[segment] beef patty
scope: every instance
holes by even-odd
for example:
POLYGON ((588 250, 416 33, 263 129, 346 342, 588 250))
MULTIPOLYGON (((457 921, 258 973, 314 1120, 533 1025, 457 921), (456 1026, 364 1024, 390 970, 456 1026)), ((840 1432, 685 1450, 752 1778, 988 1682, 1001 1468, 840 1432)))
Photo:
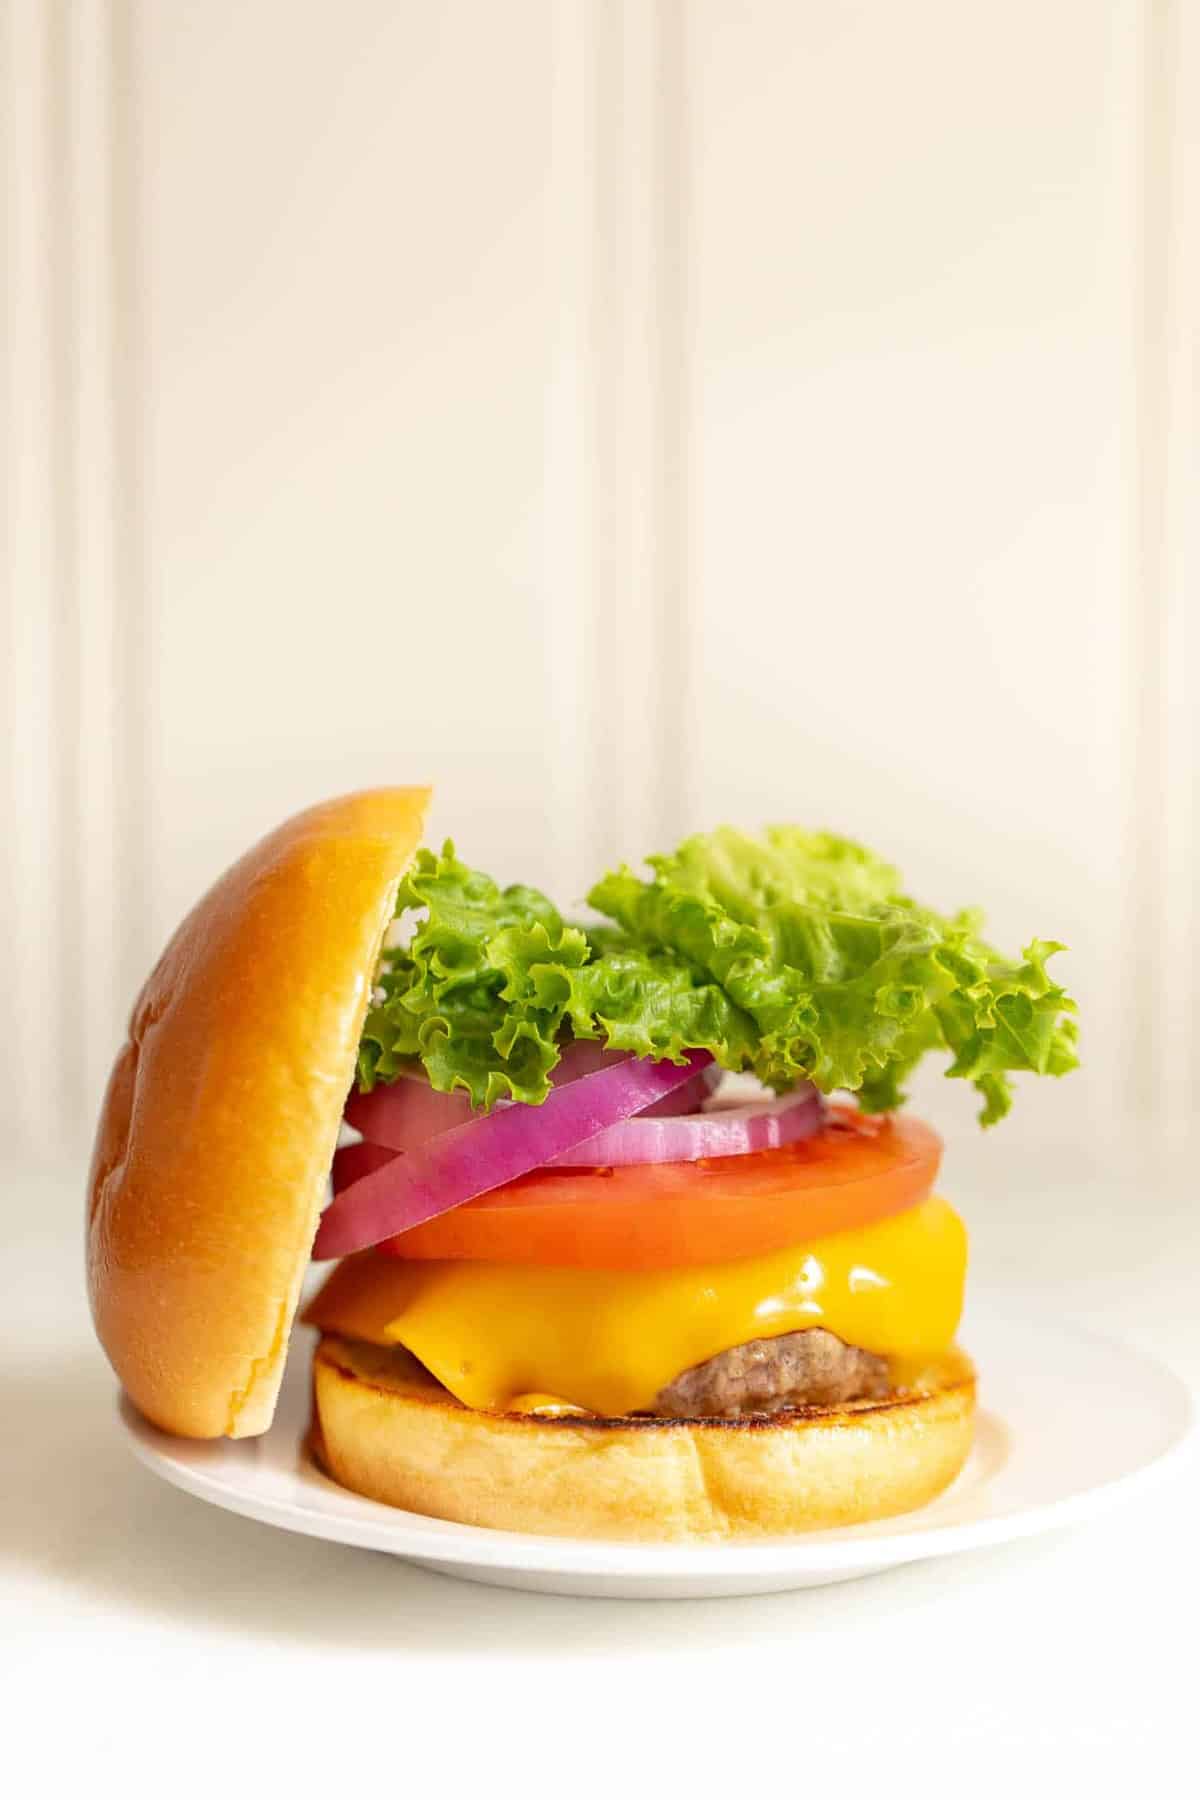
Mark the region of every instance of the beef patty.
POLYGON ((884 1397, 890 1385, 886 1359, 843 1342, 839 1337, 821 1328, 811 1328, 772 1338, 762 1338, 728 1349, 683 1372, 657 1394, 654 1413, 677 1418, 770 1414, 798 1406, 835 1406, 854 1399, 884 1397))

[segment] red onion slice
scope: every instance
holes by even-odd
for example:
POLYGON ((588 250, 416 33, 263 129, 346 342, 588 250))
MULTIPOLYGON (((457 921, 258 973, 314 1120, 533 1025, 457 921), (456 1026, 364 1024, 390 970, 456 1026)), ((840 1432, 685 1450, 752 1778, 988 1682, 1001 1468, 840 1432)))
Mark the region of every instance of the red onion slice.
POLYGON ((666 1162, 686 1162, 744 1155, 787 1144, 817 1133, 823 1122, 824 1110, 820 1095, 807 1083, 793 1092, 734 1107, 720 1107, 686 1116, 648 1118, 644 1114, 621 1121, 586 1142, 574 1146, 553 1159, 552 1167, 599 1167, 666 1162))
POLYGON ((398 1153, 378 1145, 366 1141, 342 1146, 335 1152, 331 1172, 331 1185, 335 1196, 364 1176, 393 1161, 398 1153))
POLYGON ((396 1151, 409 1150, 430 1138, 469 1121, 475 1116, 469 1096, 464 1092, 443 1093, 433 1089, 423 1074, 411 1077, 402 1076, 392 1083, 378 1086, 366 1094, 353 1089, 344 1108, 344 1121, 370 1142, 396 1151))
MULTIPOLYGON (((627 1056, 554 1089, 541 1106, 505 1106, 451 1128, 366 1173, 339 1191, 321 1218, 313 1253, 316 1259, 344 1256, 374 1245, 526 1173, 682 1087, 712 1060, 707 1052, 689 1052, 681 1065, 627 1056)), ((356 1144, 337 1154, 342 1158, 367 1147, 356 1144)))
MULTIPOLYGON (((477 1117, 466 1092, 443 1093, 431 1087, 423 1073, 413 1073, 364 1094, 355 1089, 349 1094, 344 1113, 345 1121, 367 1141, 397 1151, 410 1151, 433 1137, 477 1117)), ((569 1044, 550 1079, 556 1089, 591 1073, 628 1061, 629 1053, 608 1051, 587 1042, 569 1044)), ((720 1071, 711 1062, 665 1096, 642 1111, 642 1117, 695 1112, 710 1093, 720 1071)), ((498 1111, 515 1103, 499 1102, 498 1111)))
POLYGON ((661 1100, 643 1109, 637 1116, 643 1118, 677 1116, 698 1112, 704 1102, 710 1098, 722 1074, 718 1065, 711 1063, 688 1082, 661 1100))

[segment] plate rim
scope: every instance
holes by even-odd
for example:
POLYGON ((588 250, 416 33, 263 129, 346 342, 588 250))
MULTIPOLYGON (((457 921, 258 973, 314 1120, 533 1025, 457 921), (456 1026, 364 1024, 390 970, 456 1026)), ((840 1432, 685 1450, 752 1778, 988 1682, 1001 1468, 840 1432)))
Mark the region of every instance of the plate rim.
MULTIPOLYGON (((329 1487, 346 1512, 320 1512, 285 1496, 266 1496, 230 1484, 163 1447, 199 1444, 170 1436, 144 1418, 125 1394, 118 1391, 117 1412, 127 1446, 142 1466, 175 1488, 223 1510, 302 1535, 424 1562, 550 1575, 608 1575, 630 1579, 823 1574, 865 1568, 880 1569, 1020 1540, 1094 1517, 1162 1481, 1196 1449, 1200 1416, 1195 1388, 1177 1370, 1152 1352, 1062 1316, 1033 1311, 1023 1302, 1019 1319, 1009 1314, 1014 1330, 1033 1324, 1113 1353, 1140 1367, 1174 1411, 1172 1439, 1147 1461, 1078 1491, 997 1515, 914 1528, 906 1523, 924 1511, 895 1517, 896 1529, 852 1538, 848 1528, 738 1543, 687 1544, 543 1536, 447 1521, 383 1505, 340 1487, 309 1461, 305 1474, 329 1487)), ((971 1312, 1005 1320, 985 1293, 972 1299, 971 1312)), ((216 1440, 214 1446, 227 1454, 235 1447, 231 1440, 216 1440)), ((243 1440, 247 1450, 260 1440, 243 1440)))

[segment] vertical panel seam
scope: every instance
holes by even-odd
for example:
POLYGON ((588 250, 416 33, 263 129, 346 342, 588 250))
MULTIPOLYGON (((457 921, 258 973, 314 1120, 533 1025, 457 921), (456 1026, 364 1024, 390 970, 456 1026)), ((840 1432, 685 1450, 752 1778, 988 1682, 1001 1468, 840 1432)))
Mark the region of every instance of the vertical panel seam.
POLYGON ((57 987, 53 999, 58 1046, 52 1075, 68 1121, 82 1130, 85 1095, 84 1064, 90 1025, 90 1002, 83 951, 82 852, 85 825, 79 761, 84 672, 79 633, 81 458, 77 426, 81 371, 80 248, 82 222, 75 176, 78 158, 76 101, 81 77, 74 9, 69 2, 55 7, 53 26, 53 78, 51 83, 54 241, 52 291, 54 351, 54 398, 49 438, 52 466, 54 538, 53 565, 54 602, 53 753, 57 799, 58 840, 55 849, 57 987))
POLYGON ((1195 404, 1187 389, 1185 352, 1194 326, 1179 316, 1190 246, 1180 231, 1195 208, 1181 210, 1189 170, 1183 154, 1187 71, 1180 64, 1182 14, 1176 0, 1148 0, 1142 15, 1140 234, 1136 393, 1135 567, 1128 597, 1133 775, 1129 829, 1125 976, 1132 1029, 1128 1070, 1138 1113, 1164 1132, 1176 1133, 1195 1104, 1194 950, 1194 825, 1186 810, 1196 796, 1185 771, 1195 748, 1191 721, 1196 697, 1187 692, 1187 629, 1190 610, 1180 552, 1188 529, 1189 500, 1180 458, 1188 454, 1188 424, 1180 410, 1195 404))
POLYGON ((1162 1104, 1168 1136, 1180 1142, 1200 1126, 1200 957, 1196 952, 1200 910, 1200 631, 1196 617, 1200 543, 1195 504, 1200 465, 1200 364, 1195 340, 1200 310, 1200 33, 1194 7, 1164 0, 1160 54, 1163 151, 1161 343, 1161 417, 1158 573, 1160 592, 1162 842, 1158 866, 1162 913, 1160 1018, 1162 1104))
POLYGON ((659 746, 662 764, 659 826, 665 843, 695 824, 690 779, 693 680, 690 647, 688 567, 691 424, 689 404, 689 331, 686 281, 690 215, 687 144, 687 53, 685 0, 656 0, 659 17, 658 122, 662 174, 658 214, 662 287, 658 331, 662 420, 659 478, 659 604, 661 609, 659 699, 663 724, 659 746))
POLYGON ((593 420, 594 355, 591 347, 593 271, 596 104, 592 0, 563 0, 549 12, 548 178, 546 224, 549 351, 544 421, 543 659, 547 744, 545 764, 552 886, 568 903, 586 876, 594 834, 592 732, 596 600, 593 546, 595 491, 593 420))
POLYGON ((61 705, 63 579, 61 529, 62 388, 65 314, 57 295, 63 233, 63 163, 60 131, 64 16, 60 7, 29 4, 6 8, 8 90, 3 111, 8 143, 9 318, 5 338, 9 449, 5 474, 7 513, 6 769, 10 825, 3 889, 10 1033, 15 1055, 6 1106, 11 1110, 10 1144, 29 1153, 49 1151, 59 1139, 54 1091, 64 965, 60 960, 62 871, 63 783, 56 700, 61 705))
POLYGON ((109 288, 113 471, 112 518, 116 709, 114 759, 116 866, 115 968, 121 1004, 129 1004, 145 972, 156 928, 154 840, 155 791, 152 746, 154 647, 144 533, 145 508, 144 377, 148 315, 145 303, 139 190, 141 103, 132 0, 111 0, 107 84, 111 97, 111 275, 109 288))
POLYGON ((590 38, 593 93, 590 213, 593 236, 588 324, 590 473, 592 484, 588 554, 590 578, 588 733, 591 820, 586 877, 591 882, 623 834, 629 745, 624 729, 628 680, 618 622, 622 614, 618 541, 625 525, 619 469, 623 450, 618 396, 628 312, 618 224, 624 166, 621 153, 623 36, 626 26, 623 5, 590 0, 590 38))
POLYGON ((557 859, 568 887, 585 887, 613 857, 637 857, 670 841, 686 813, 685 443, 683 341, 682 7, 679 0, 566 0, 551 14, 551 294, 557 315, 547 410, 545 666, 551 727, 550 811, 561 838, 557 859))
POLYGON ((1164 6, 1161 0, 1149 0, 1142 14, 1139 157, 1135 407, 1134 552, 1128 603, 1131 613, 1129 628, 1133 775, 1128 840, 1130 856, 1126 888, 1129 1003, 1131 1026, 1130 1080, 1139 1113, 1154 1113, 1160 1082, 1159 1022, 1161 977, 1161 740, 1161 588, 1157 536, 1161 523, 1161 367, 1160 348, 1164 239, 1160 194, 1165 168, 1165 142, 1162 112, 1164 6))
POLYGON ((118 666, 120 590, 116 578, 117 511, 115 421, 121 402, 115 368, 114 120, 112 0, 77 0, 72 10, 74 91, 72 107, 76 376, 73 420, 76 466, 76 554, 73 630, 78 725, 74 731, 75 867, 71 900, 77 936, 80 990, 84 1003, 81 1075, 90 1114, 107 1074, 127 997, 118 971, 118 922, 130 896, 122 879, 122 830, 117 808, 119 742, 132 697, 124 693, 118 666))

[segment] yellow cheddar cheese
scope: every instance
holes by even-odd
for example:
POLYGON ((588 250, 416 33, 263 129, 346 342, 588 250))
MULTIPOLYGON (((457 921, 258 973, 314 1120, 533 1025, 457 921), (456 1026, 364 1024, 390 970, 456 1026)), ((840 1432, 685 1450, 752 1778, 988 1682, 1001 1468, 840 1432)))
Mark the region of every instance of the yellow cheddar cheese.
POLYGON ((404 1345, 456 1397, 472 1408, 502 1410, 571 1406, 610 1416, 652 1408, 656 1395, 681 1372, 737 1344, 816 1326, 904 1366, 935 1355, 952 1344, 961 1311, 967 1254, 966 1229, 948 1202, 935 1196, 884 1221, 757 1257, 675 1270, 613 1271, 459 1261, 407 1261, 370 1254, 341 1265, 306 1315, 324 1330, 374 1343, 404 1345))

